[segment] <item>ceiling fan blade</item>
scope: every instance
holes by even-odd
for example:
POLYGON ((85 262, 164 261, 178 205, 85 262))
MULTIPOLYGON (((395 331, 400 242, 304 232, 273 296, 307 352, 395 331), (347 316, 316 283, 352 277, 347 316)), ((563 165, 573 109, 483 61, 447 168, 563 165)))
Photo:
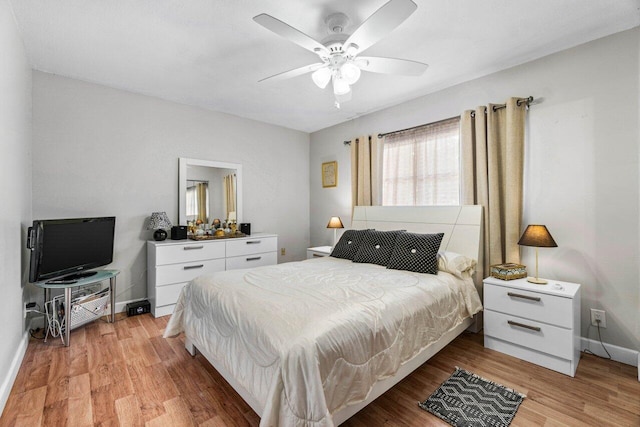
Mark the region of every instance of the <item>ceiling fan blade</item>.
POLYGON ((362 52, 386 36, 403 22, 416 10, 417 6, 412 0, 390 0, 373 14, 355 30, 353 34, 345 41, 344 45, 347 49, 351 43, 354 45, 357 52, 362 52))
POLYGON ((307 35, 285 23, 267 14, 263 13, 254 17, 253 20, 267 29, 314 53, 328 55, 329 51, 326 47, 307 35))
POLYGON ((410 76, 419 76, 423 74, 429 66, 423 63, 409 60, 380 57, 357 57, 354 62, 357 66, 366 71, 385 74, 394 74, 410 76))
POLYGON ((299 76, 308 73, 313 72, 325 66, 325 63, 315 63, 301 67, 291 70, 284 72, 259 80, 259 82, 263 82, 268 80, 273 81, 279 81, 299 76))

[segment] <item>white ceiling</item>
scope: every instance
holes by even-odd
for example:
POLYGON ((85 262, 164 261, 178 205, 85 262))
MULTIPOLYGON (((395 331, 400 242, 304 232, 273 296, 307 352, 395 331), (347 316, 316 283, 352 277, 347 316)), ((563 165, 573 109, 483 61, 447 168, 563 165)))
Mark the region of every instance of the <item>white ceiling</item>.
POLYGON ((317 61, 317 56, 270 32, 253 21, 252 17, 261 13, 270 14, 318 40, 328 35, 322 21, 331 13, 344 12, 351 18, 352 25, 345 30, 348 34, 387 1, 383 0, 344 1, 340 0, 136 0, 10 0, 33 68, 43 71, 310 132, 465 81, 538 58, 557 51, 640 25, 640 0, 415 0, 418 10, 387 37, 366 51, 366 55, 395 57, 428 63, 430 67, 422 77, 403 77, 365 73, 353 87, 353 98, 339 109, 334 108, 331 87, 322 90, 314 85, 309 74, 284 81, 257 83, 260 79, 317 61))

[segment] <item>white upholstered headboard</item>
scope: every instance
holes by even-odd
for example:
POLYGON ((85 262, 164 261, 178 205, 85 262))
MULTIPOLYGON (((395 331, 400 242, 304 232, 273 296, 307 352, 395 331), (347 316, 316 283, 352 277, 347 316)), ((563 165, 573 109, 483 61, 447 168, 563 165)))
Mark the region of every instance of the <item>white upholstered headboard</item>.
MULTIPOLYGON (((354 208, 352 223, 352 229, 401 230, 417 233, 445 233, 439 249, 455 252, 479 260, 482 253, 482 207, 475 205, 459 206, 358 206, 354 208)), ((476 274, 476 282, 483 277, 482 266, 479 261, 476 274)))

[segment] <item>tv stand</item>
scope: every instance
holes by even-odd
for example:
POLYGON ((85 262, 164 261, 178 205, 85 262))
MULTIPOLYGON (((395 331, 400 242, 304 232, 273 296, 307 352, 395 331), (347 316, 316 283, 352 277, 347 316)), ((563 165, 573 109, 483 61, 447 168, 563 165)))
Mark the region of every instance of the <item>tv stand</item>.
POLYGON ((37 282, 32 284, 45 290, 45 303, 51 300, 51 289, 64 289, 64 294, 65 320, 64 345, 69 347, 71 326, 71 291, 73 287, 78 287, 109 280, 110 304, 110 323, 115 322, 116 277, 120 272, 117 270, 101 270, 97 271, 86 271, 73 274, 81 274, 85 276, 66 280, 70 276, 66 276, 60 280, 54 280, 47 282, 37 282))

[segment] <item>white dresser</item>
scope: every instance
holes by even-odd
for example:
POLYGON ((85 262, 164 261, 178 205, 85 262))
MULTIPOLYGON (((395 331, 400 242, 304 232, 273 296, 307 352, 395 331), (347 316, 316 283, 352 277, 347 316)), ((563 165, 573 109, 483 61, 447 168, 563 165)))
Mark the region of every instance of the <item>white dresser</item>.
POLYGON ((491 277, 484 280, 484 346, 571 376, 575 375, 580 356, 580 284, 551 280, 545 285, 532 284, 525 279, 505 281, 491 277))
POLYGON ((147 241, 147 296, 150 302, 153 317, 161 317, 172 313, 182 288, 191 280, 201 275, 221 271, 277 264, 277 235, 269 234, 256 234, 248 237, 228 239, 195 241, 191 240, 167 240, 159 242, 153 241, 147 241))

